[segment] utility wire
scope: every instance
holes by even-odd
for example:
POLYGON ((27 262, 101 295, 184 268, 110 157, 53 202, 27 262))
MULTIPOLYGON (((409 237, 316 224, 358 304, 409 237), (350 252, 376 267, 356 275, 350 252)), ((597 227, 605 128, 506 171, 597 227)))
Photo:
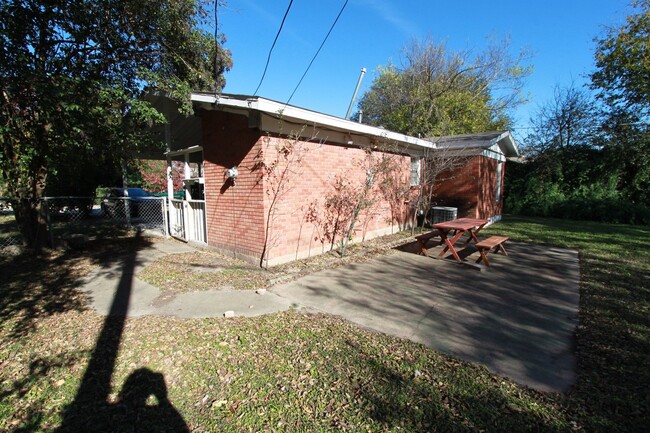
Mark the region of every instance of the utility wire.
POLYGON ((338 21, 348 3, 349 0, 346 0, 339 12, 336 18, 332 24, 328 32, 317 51, 311 60, 307 68, 287 101, 284 105, 288 105, 300 85, 311 67, 316 58, 320 52, 338 21))
POLYGON ((218 0, 214 0, 214 11, 215 29, 214 33, 215 49, 214 67, 215 81, 215 92, 218 88, 219 78, 217 74, 219 70, 219 57, 220 53, 218 35, 218 0))
POLYGON ((269 52, 263 74, 257 87, 253 95, 254 97, 257 93, 265 77, 269 64, 272 52, 274 48, 279 36, 281 32, 287 16, 292 6, 293 0, 290 1, 283 18, 279 29, 276 35, 269 52))

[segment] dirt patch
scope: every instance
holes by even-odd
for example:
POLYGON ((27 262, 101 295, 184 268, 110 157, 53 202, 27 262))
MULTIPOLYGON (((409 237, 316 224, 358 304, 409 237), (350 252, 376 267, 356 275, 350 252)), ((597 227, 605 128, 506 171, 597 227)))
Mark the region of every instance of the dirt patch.
POLYGON ((176 298, 177 294, 177 292, 173 291, 165 291, 159 296, 154 299, 151 303, 152 307, 159 308, 171 302, 176 298))
POLYGON ((139 278, 158 287, 165 292, 182 293, 215 289, 232 288, 242 290, 251 290, 270 287, 276 284, 283 283, 319 271, 353 263, 362 263, 381 255, 394 254, 396 246, 403 250, 414 242, 408 231, 385 236, 351 246, 343 258, 335 251, 326 252, 316 256, 265 269, 243 261, 212 251, 201 251, 168 255, 150 264, 139 274, 139 278))

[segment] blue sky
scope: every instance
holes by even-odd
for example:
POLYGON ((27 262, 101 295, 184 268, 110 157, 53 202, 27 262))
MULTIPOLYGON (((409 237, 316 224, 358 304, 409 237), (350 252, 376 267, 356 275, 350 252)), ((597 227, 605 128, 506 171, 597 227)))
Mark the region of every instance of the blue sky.
MULTIPOLYGON (((473 0, 451 2, 434 0, 349 0, 345 10, 307 75, 291 100, 290 104, 341 117, 345 116, 362 67, 367 69, 359 94, 363 94, 377 75, 377 68, 390 62, 400 64, 400 50, 415 38, 430 36, 455 50, 472 49, 480 51, 486 46, 488 38, 510 38, 513 56, 522 49, 532 52, 530 63, 535 69, 524 88, 531 102, 514 112, 515 128, 525 128, 531 113, 552 96, 554 85, 582 84, 587 81, 586 75, 593 70, 594 37, 603 35, 607 26, 620 25, 631 10, 627 0, 547 0, 543 1, 497 0, 492 2, 473 0)), ((219 30, 227 36, 226 47, 232 51, 234 67, 227 75, 226 93, 253 94, 260 81, 272 43, 290 0, 228 0, 228 4, 219 8, 219 30)), ((272 55, 266 76, 258 92, 259 96, 283 102, 289 98, 340 10, 345 0, 294 0, 272 55)), ((516 136, 525 135, 525 129, 518 129, 516 136)))

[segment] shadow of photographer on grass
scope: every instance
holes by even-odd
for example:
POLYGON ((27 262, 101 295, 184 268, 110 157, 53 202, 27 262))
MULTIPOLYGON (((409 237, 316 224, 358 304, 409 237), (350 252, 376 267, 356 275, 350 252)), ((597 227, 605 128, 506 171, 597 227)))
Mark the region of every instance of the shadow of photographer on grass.
POLYGON ((169 400, 166 386, 163 374, 146 368, 139 368, 131 373, 126 379, 117 399, 114 403, 97 399, 83 404, 78 403, 69 407, 65 414, 64 422, 58 431, 63 432, 83 431, 88 432, 148 432, 152 431, 176 433, 189 432, 189 428, 182 417, 169 400))
POLYGON ((73 401, 64 411, 60 432, 106 432, 146 432, 150 431, 171 432, 190 432, 188 427, 181 416, 170 403, 163 375, 146 368, 137 369, 128 376, 119 395, 118 401, 114 403, 108 401, 112 389, 111 380, 116 365, 120 344, 125 328, 139 246, 141 237, 139 231, 135 237, 135 248, 131 248, 121 258, 121 277, 115 291, 109 314, 106 316, 80 385, 73 401))

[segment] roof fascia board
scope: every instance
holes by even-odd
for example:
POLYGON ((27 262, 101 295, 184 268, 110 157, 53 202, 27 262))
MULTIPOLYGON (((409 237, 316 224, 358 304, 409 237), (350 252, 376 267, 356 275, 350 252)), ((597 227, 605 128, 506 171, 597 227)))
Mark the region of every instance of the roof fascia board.
POLYGON ((258 110, 278 119, 283 119, 301 124, 307 124, 316 127, 322 126, 339 130, 344 133, 366 135, 380 138, 383 142, 395 142, 406 144, 411 151, 420 152, 426 149, 435 149, 435 144, 429 141, 367 125, 328 115, 284 104, 258 97, 250 98, 236 98, 226 95, 193 94, 191 95, 192 101, 212 105, 213 109, 219 106, 226 108, 230 107, 248 110, 258 110))
POLYGON ((203 151, 203 147, 201 146, 195 145, 197 146, 192 146, 188 148, 180 149, 178 150, 165 152, 164 155, 170 157, 178 156, 203 151))
POLYGON ((510 135, 508 131, 504 131, 498 136, 492 139, 491 142, 492 145, 497 144, 502 140, 510 135))
POLYGON ((275 134, 282 136, 305 139, 314 142, 323 142, 340 144, 352 146, 368 146, 372 145, 372 141, 369 137, 349 134, 333 129, 318 128, 316 125, 307 125, 302 122, 291 122, 286 119, 279 120, 277 117, 262 112, 258 120, 256 127, 268 133, 275 134))
POLYGON ((263 113, 259 117, 256 126, 263 131, 282 136, 295 137, 299 137, 308 141, 332 144, 336 144, 349 147, 361 147, 393 153, 420 155, 424 153, 421 149, 415 149, 407 144, 371 136, 367 134, 350 133, 341 131, 334 128, 326 127, 310 126, 303 123, 291 123, 284 119, 280 121, 274 116, 263 113))
POLYGON ((440 150, 435 150, 445 152, 448 156, 452 157, 469 156, 475 156, 483 154, 483 148, 477 148, 467 147, 469 148, 450 149, 448 148, 440 150))
POLYGON ((467 147, 469 148, 457 149, 447 149, 442 151, 447 152, 450 157, 480 156, 481 156, 503 162, 507 160, 505 156, 501 152, 497 151, 490 148, 485 148, 467 147))
POLYGON ((490 149, 485 149, 481 154, 482 156, 502 162, 506 162, 506 157, 500 152, 490 149))
POLYGON ((495 143, 503 143, 503 145, 499 144, 504 155, 508 156, 513 157, 519 156, 520 154, 518 147, 512 136, 512 135, 509 131, 505 131, 503 134, 496 139, 495 143))
MULTIPOLYGON (((498 145, 502 153, 507 157, 515 157, 520 155, 518 147, 512 135, 509 131, 505 131, 490 140, 482 140, 478 137, 464 142, 464 146, 460 146, 461 148, 468 147, 477 147, 485 149, 489 149, 495 145, 498 145)), ((437 144, 441 147, 445 147, 445 142, 437 144)), ((451 138, 454 136, 444 137, 447 138, 451 138)))

